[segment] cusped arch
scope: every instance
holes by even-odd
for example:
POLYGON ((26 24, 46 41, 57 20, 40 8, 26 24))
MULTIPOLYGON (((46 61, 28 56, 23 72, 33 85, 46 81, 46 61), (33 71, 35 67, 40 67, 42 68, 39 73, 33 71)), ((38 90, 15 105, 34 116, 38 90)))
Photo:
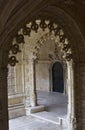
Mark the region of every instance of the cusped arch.
MULTIPOLYGON (((31 32, 31 31, 35 31, 35 33, 38 33, 39 28, 43 30, 44 32, 46 28, 47 30, 48 28, 49 33, 53 35, 55 38, 55 40, 58 36, 59 41, 57 42, 58 44, 59 47, 60 45, 61 50, 63 53, 63 57, 68 61, 69 61, 73 58, 72 55, 71 45, 70 45, 69 41, 66 36, 64 32, 61 27, 54 22, 53 21, 42 19, 44 20, 40 19, 42 20, 35 20, 29 23, 22 28, 17 34, 15 38, 15 43, 14 43, 10 46, 11 56, 9 56, 9 61, 8 61, 10 65, 15 66, 16 63, 18 62, 15 55, 22 50, 19 49, 19 45, 23 43, 24 45, 25 41, 25 36, 29 36, 30 38, 31 32)), ((42 43, 41 42, 37 42, 39 43, 35 48, 35 52, 33 52, 33 56, 34 54, 37 55, 39 49, 42 43)))
POLYGON ((51 56, 51 54, 49 54, 49 58, 52 59, 57 60, 55 59, 57 58, 59 60, 63 60, 67 61, 65 60, 69 61, 70 61, 70 60, 72 57, 72 52, 69 44, 67 38, 65 39, 65 43, 63 44, 60 43, 60 39, 59 35, 56 36, 50 32, 48 33, 44 34, 46 35, 41 36, 39 40, 38 39, 37 43, 35 47, 35 51, 34 49, 33 54, 34 59, 38 59, 39 57, 39 53, 41 48, 45 43, 47 40, 53 40, 55 45, 55 47, 54 52, 55 56, 53 59, 51 56), (69 53, 71 57, 66 57, 66 55, 68 55, 69 53))

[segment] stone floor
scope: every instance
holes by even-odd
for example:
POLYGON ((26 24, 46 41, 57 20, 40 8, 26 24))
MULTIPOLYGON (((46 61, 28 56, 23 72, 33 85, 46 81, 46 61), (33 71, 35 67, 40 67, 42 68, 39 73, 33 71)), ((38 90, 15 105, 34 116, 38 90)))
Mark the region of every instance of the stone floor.
POLYGON ((46 111, 55 113, 57 116, 65 116, 67 113, 67 105, 68 101, 67 96, 61 93, 53 92, 42 92, 38 91, 37 93, 38 103, 40 105, 44 105, 46 107, 46 111))
POLYGON ((38 92, 38 104, 41 105, 42 105, 46 106, 46 108, 44 112, 35 113, 31 115, 27 116, 25 116, 14 119, 9 120, 9 130, 67 130, 67 128, 63 126, 64 127, 62 127, 56 123, 58 120, 58 118, 56 117, 64 116, 62 117, 66 116, 67 108, 67 96, 64 95, 59 93, 52 93, 42 92, 38 92))
POLYGON ((63 128, 58 125, 51 123, 47 121, 41 120, 37 118, 33 117, 30 115, 29 116, 25 116, 10 120, 9 121, 10 126, 9 124, 9 130, 63 130, 61 129, 66 130, 66 128, 63 128))

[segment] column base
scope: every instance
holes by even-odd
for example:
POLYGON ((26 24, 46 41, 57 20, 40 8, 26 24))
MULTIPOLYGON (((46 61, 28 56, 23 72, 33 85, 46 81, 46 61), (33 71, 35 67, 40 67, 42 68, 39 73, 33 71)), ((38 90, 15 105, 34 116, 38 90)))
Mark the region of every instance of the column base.
POLYGON ((26 109, 26 115, 28 115, 34 113, 40 112, 45 110, 45 106, 36 106, 32 107, 28 107, 24 109, 26 109))
POLYGON ((25 106, 23 104, 19 105, 21 104, 8 108, 9 115, 9 119, 13 119, 21 116, 25 116, 26 114, 25 110, 25 106))

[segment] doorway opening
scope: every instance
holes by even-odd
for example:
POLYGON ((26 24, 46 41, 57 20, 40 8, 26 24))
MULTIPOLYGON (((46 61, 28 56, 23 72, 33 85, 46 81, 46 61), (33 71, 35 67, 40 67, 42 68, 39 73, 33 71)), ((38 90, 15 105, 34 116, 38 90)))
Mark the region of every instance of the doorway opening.
MULTIPOLYGON (((54 118, 67 114, 67 98, 66 96, 62 94, 64 90, 64 86, 63 73, 63 67, 61 63, 59 62, 54 63, 52 70, 51 68, 52 73, 53 83, 53 92, 58 92, 56 93, 49 93, 49 71, 50 63, 51 63, 57 59, 61 60, 62 53, 58 53, 60 49, 55 41, 55 38, 44 40, 45 36, 47 39, 47 34, 46 34, 38 42, 39 45, 35 46, 35 52, 33 49, 31 54, 30 50, 28 55, 27 47, 26 43, 25 45, 21 55, 20 53, 19 60, 20 58, 21 62, 20 65, 19 64, 15 67, 18 68, 15 75, 16 78, 15 85, 16 92, 21 93, 26 89, 31 91, 25 91, 24 95, 26 100, 25 101, 25 105, 23 102, 23 97, 19 97, 23 106, 25 108, 27 116, 29 115, 29 110, 31 107, 35 107, 36 110, 38 105, 38 107, 44 108, 45 105, 45 110, 47 110, 48 111, 44 111, 44 114, 39 112, 38 115, 38 117, 40 113, 42 118, 43 114, 45 116, 51 117, 51 113, 54 113, 55 116, 56 113, 56 117, 54 118), (39 92, 37 97, 36 92, 37 90, 41 90, 41 92, 40 94, 39 92), (37 68, 38 70, 37 72, 36 70, 35 62, 36 63, 38 64, 37 68), (23 79, 25 79, 25 81, 24 84, 20 84, 24 81, 23 79), (43 38, 42 45, 41 42, 40 42, 43 38), (19 67, 21 66, 21 63, 23 64, 22 67, 19 67), (23 69, 25 73, 24 74, 22 71, 23 69), (38 104, 36 102, 38 98, 38 104), (21 79, 21 82, 17 82, 20 81, 20 77, 21 79), (53 55, 48 55, 51 53, 53 55), (22 73, 23 74, 20 74, 21 71, 22 73), (65 99, 64 101, 61 99, 65 99), (39 76, 37 77, 36 75, 37 75, 39 76), (17 81, 18 78, 19 80, 17 81), (53 45, 52 43, 53 41, 53 45), (56 54, 55 52, 56 50, 56 54), (31 60, 30 58, 31 56, 31 60), (18 69, 20 68, 20 70, 18 69), (19 73, 20 75, 18 75, 19 73), (22 79, 21 76, 22 75, 22 79), (28 76, 28 80, 27 78, 28 76), (57 89, 56 87, 57 85, 57 89), (57 110, 57 114, 56 112, 57 110), (24 55, 25 54, 27 55, 24 55), (38 60, 35 60, 36 59, 38 60), (23 88, 24 87, 26 88, 23 88), (37 89, 36 88, 37 86, 37 89), (57 99, 59 100, 56 100, 57 99), (60 109, 61 108, 63 109, 60 109)), ((53 121, 53 117, 51 118, 51 122, 53 121)), ((55 123, 56 123, 57 120, 54 119, 55 123)), ((32 48, 31 44, 30 45, 29 47, 32 48)), ((32 45, 35 45, 34 42, 32 45)), ((22 109, 21 112, 20 114, 22 114, 22 109)), ((59 125, 60 123, 58 119, 59 125)), ((21 105, 22 104, 17 104, 20 105, 21 105)), ((22 106, 18 107, 20 108, 22 106)), ((36 40, 32 41, 33 42, 36 40)), ((36 115, 35 113, 34 116, 36 115)), ((39 31, 41 31, 40 29, 39 31)), ((35 37, 34 35, 33 37, 35 37)), ((11 128, 10 130, 12 130, 11 128)), ((18 99, 17 100, 18 102, 18 99)), ((19 111, 20 113, 20 110, 19 111)), ((33 117, 33 114, 32 115, 33 117)))
POLYGON ((61 63, 60 62, 56 62, 53 64, 52 71, 52 79, 53 83, 52 81, 53 88, 53 92, 58 92, 63 93, 64 91, 64 85, 63 72, 63 67, 61 63))

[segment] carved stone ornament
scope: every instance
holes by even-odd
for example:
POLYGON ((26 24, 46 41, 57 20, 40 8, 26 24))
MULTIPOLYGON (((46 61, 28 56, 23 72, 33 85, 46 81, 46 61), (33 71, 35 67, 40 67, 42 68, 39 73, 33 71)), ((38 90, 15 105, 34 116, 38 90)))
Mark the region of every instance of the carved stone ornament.
POLYGON ((19 44, 24 43, 24 36, 21 34, 20 34, 16 36, 16 42, 19 44))
MULTIPOLYGON (((38 29, 41 28, 44 32, 47 27, 49 29, 49 33, 50 33, 54 32, 53 33, 56 38, 58 35, 59 39, 59 43, 64 54, 64 58, 68 61, 70 61, 72 58, 72 51, 68 51, 71 50, 70 43, 66 43, 66 39, 67 39, 64 33, 62 35, 61 30, 63 33, 63 31, 60 26, 59 26, 53 21, 48 20, 48 23, 47 21, 42 19, 43 20, 36 20, 32 21, 30 26, 29 27, 26 25, 23 27, 21 33, 17 34, 15 38, 16 40, 16 44, 12 44, 11 51, 12 55, 14 55, 14 56, 9 57, 9 62, 8 62, 11 66, 15 66, 18 61, 17 60, 15 56, 16 53, 17 54, 19 52, 21 52, 19 48, 20 44, 26 43, 25 42, 24 36, 26 36, 24 35, 30 36, 32 30, 36 32, 34 33, 38 33, 38 29)), ((38 55, 39 49, 40 48, 42 44, 39 40, 38 44, 39 42, 38 46, 35 47, 35 52, 33 52, 33 54, 35 57, 35 59, 38 55)))
POLYGON ((18 64, 18 61, 17 61, 15 56, 11 56, 10 58, 9 56, 9 61, 8 62, 11 66, 15 66, 17 62, 18 64))
POLYGON ((31 28, 25 26, 23 29, 23 34, 26 35, 30 36, 31 28))
POLYGON ((33 30, 37 33, 39 27, 37 23, 34 21, 33 20, 31 27, 32 31, 33 30))
POLYGON ((19 50, 19 45, 17 44, 15 44, 13 45, 11 50, 13 54, 18 54, 16 53, 21 52, 21 50, 19 50))
POLYGON ((47 27, 47 23, 46 25, 45 20, 41 20, 40 24, 40 28, 42 28, 43 32, 47 27))
POLYGON ((60 37, 60 27, 56 27, 58 28, 54 29, 54 32, 55 36, 59 35, 60 37))

